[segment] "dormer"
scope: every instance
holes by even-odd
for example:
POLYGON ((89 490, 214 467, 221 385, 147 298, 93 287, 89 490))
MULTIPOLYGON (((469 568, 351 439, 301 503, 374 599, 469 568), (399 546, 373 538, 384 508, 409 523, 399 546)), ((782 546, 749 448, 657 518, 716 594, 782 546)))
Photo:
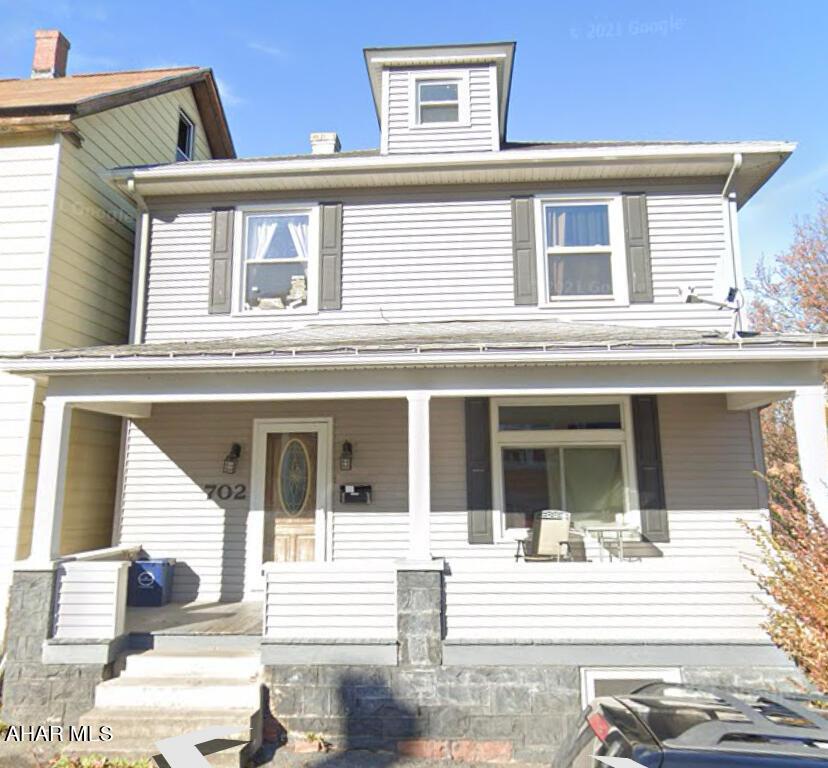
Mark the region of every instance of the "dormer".
POLYGON ((498 151, 504 140, 515 43, 492 43, 482 44, 366 49, 364 53, 381 132, 381 154, 408 154, 498 151))

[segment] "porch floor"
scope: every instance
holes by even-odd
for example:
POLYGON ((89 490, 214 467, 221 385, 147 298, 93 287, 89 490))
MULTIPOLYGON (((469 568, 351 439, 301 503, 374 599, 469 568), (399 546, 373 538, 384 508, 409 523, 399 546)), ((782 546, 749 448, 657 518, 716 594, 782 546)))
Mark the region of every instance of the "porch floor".
POLYGON ((261 602, 194 602, 185 604, 172 603, 159 607, 128 607, 126 617, 126 629, 127 633, 161 635, 200 635, 215 636, 219 635, 242 636, 247 635, 261 637, 263 626, 263 607, 261 602))

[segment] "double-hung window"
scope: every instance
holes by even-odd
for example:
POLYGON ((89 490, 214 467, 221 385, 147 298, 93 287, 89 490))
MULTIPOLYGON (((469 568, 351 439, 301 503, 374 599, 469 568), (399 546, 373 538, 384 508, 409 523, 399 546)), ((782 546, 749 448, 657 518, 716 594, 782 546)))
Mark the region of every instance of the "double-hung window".
POLYGON ((576 198, 545 200, 541 201, 542 223, 542 257, 541 274, 545 275, 546 303, 577 300, 590 301, 622 301, 626 299, 627 285, 625 263, 623 223, 620 198, 576 198))
POLYGON ((430 123, 459 123, 460 99, 459 89, 460 85, 458 81, 427 80, 418 82, 418 120, 419 124, 430 123))
POLYGON ((243 213, 243 236, 241 260, 241 311, 287 311, 313 307, 315 266, 311 257, 312 227, 316 217, 311 209, 286 209, 282 210, 251 210, 243 213))
POLYGON ((433 127, 460 127, 469 125, 469 84, 467 72, 449 69, 424 72, 411 72, 410 77, 410 128, 427 130, 433 127))
POLYGON ((548 509, 569 511, 573 526, 583 528, 624 522, 630 506, 632 454, 627 400, 529 400, 525 399, 497 399, 493 403, 494 468, 496 508, 501 510, 502 530, 507 536, 530 528, 536 513, 548 509))

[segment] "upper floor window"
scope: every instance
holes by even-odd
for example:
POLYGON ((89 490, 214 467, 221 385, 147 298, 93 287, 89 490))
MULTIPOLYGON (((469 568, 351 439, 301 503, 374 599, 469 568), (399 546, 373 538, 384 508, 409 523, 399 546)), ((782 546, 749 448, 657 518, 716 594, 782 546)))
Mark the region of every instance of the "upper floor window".
POLYGON ((244 233, 241 283, 243 287, 242 310, 290 310, 307 307, 309 303, 309 286, 312 274, 309 239, 310 235, 311 211, 297 210, 244 212, 244 233))
POLYGON ((600 300, 625 301, 627 286, 625 264, 623 219, 619 198, 593 199, 542 200, 543 243, 541 273, 545 275, 546 303, 579 300, 591 301, 600 300))
POLYGON ((418 120, 419 124, 428 123, 459 123, 459 81, 419 81, 418 86, 418 120))
POLYGON ((193 160, 195 140, 195 126, 192 120, 181 110, 179 116, 176 151, 176 160, 183 161, 193 160))
POLYGON ((469 124, 469 96, 468 73, 464 71, 450 70, 432 70, 425 72, 411 72, 410 77, 411 98, 410 105, 410 119, 409 128, 446 126, 450 127, 465 126, 469 124))

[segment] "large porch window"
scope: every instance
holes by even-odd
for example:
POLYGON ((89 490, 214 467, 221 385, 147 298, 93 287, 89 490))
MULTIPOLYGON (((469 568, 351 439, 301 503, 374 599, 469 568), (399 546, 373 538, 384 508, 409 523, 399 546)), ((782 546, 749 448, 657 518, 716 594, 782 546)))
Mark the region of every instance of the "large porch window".
POLYGON ((630 507, 632 455, 627 400, 532 401, 502 398, 493 402, 495 498, 501 511, 502 531, 507 537, 521 534, 531 527, 536 513, 548 509, 569 511, 574 527, 583 528, 626 522, 625 518, 630 507))

